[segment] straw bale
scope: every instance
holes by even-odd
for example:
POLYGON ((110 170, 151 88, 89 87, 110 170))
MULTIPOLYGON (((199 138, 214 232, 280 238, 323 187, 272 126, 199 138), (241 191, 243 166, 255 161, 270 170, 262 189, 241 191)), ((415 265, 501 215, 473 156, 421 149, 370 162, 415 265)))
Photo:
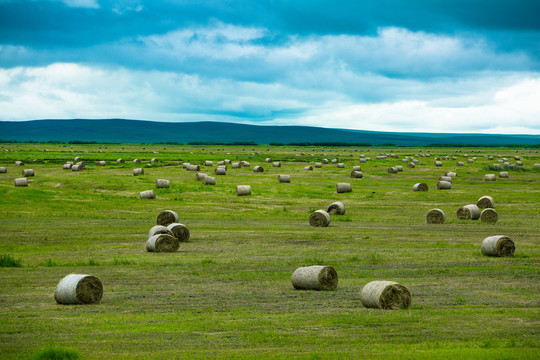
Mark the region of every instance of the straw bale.
POLYGON ((181 242, 186 242, 189 240, 190 236, 190 232, 187 226, 183 224, 176 222, 175 223, 168 224, 167 229, 171 231, 174 237, 175 237, 181 242))
POLYGON ((426 215, 426 222, 429 224, 443 224, 445 220, 445 216, 444 212, 440 209, 434 208, 436 209, 431 209, 426 215))
POLYGON ((153 190, 149 190, 141 192, 140 193, 139 198, 142 199, 155 199, 156 197, 156 196, 153 190))
POLYGON ((337 193, 343 193, 352 192, 352 189, 350 183, 337 183, 336 185, 336 189, 337 193))
POLYGON ((337 273, 333 267, 329 266, 313 265, 315 266, 301 267, 295 270, 291 277, 292 284, 295 289, 304 290, 317 290, 321 291, 336 290, 338 283, 338 277, 337 273))
POLYGON ((393 173, 397 173, 398 171, 396 167, 389 167, 387 170, 387 172, 391 174, 393 173))
POLYGON ((171 235, 165 234, 158 234, 153 236, 148 240, 146 244, 146 248, 148 252, 176 252, 179 247, 179 239, 171 235))
POLYGON ((500 172, 499 173, 499 178, 508 178, 509 176, 509 175, 508 171, 502 171, 500 172))
POLYGON ((437 183, 437 189, 441 190, 450 189, 451 189, 451 182, 439 180, 437 183))
POLYGON ((318 227, 327 227, 330 223, 330 216, 326 211, 322 210, 317 210, 310 214, 309 218, 309 222, 311 226, 318 227))
POLYGON ((55 290, 54 297, 57 303, 65 305, 76 304, 88 304, 97 303, 102 299, 103 293, 103 286, 100 280, 94 276, 83 274, 71 274, 64 277, 58 284, 55 290))
POLYGON ((480 197, 476 203, 476 204, 480 209, 491 208, 495 207, 494 206, 494 201, 492 197, 490 196, 482 196, 481 199, 480 197))
POLYGON ((237 197, 238 196, 242 196, 251 195, 251 186, 249 185, 237 185, 236 190, 237 197))
POLYGON ((115 161, 118 163, 124 163, 125 162, 124 159, 120 158, 115 161))
POLYGON ((155 184, 156 188, 170 188, 170 181, 165 179, 156 179, 155 184))
POLYGON ((413 187, 413 191, 428 191, 428 185, 425 183, 416 183, 413 187))
POLYGON ((307 166, 306 167, 305 165, 304 170, 308 170, 309 171, 313 170, 313 167, 310 165, 307 166))
POLYGON ((264 170, 261 166, 257 166, 253 167, 253 172, 262 172, 260 173, 264 172, 264 170))
POLYGON ((496 177, 495 174, 485 174, 484 179, 484 181, 496 181, 496 177))
POLYGON ((487 208, 483 209, 480 215, 480 219, 482 222, 495 223, 498 221, 498 215, 495 209, 491 208, 487 208))
POLYGON ((290 183, 291 179, 290 175, 278 175, 278 181, 281 183, 290 183))
POLYGON ((213 166, 213 161, 207 160, 204 162, 204 166, 210 167, 213 166))
POLYGON ((156 225, 151 228, 148 233, 148 239, 156 235, 160 234, 164 234, 173 235, 171 231, 164 225, 158 224, 160 225, 156 225))
POLYGON ((27 187, 28 185, 28 178, 24 177, 25 178, 18 178, 14 179, 14 183, 15 187, 27 187))
POLYGON ((509 237, 502 235, 497 235, 493 236, 487 237, 482 241, 481 250, 482 254, 487 256, 504 257, 510 257, 514 256, 515 249, 515 245, 513 241, 509 237))
POLYGON ((360 171, 355 171, 353 170, 350 175, 351 178, 361 178, 363 177, 363 173, 360 171))
POLYGON ((368 308, 385 309, 393 310, 406 309, 410 306, 412 298, 408 289, 404 286, 396 282, 390 281, 372 281, 363 287, 360 294, 360 299, 363 305, 368 308))
POLYGON ((142 168, 137 168, 133 170, 133 175, 135 176, 140 175, 144 175, 144 169, 142 168))
POLYGON ((475 204, 469 204, 462 207, 457 210, 457 218, 463 220, 476 220, 480 218, 480 214, 481 212, 479 207, 475 204))
POLYGON ((159 225, 167 226, 172 223, 176 223, 179 221, 179 217, 177 213, 172 210, 164 210, 159 213, 156 219, 156 223, 159 225))
POLYGON ((33 169, 26 169, 22 171, 22 176, 27 177, 31 177, 35 176, 35 173, 33 169))
POLYGON ((343 203, 338 201, 336 202, 334 202, 328 206, 327 211, 329 215, 344 215, 346 211, 346 209, 343 203))
POLYGON ((216 185, 216 181, 215 177, 207 176, 206 176, 202 178, 201 183, 204 185, 216 185))
POLYGON ((207 174, 199 172, 197 172, 196 175, 196 180, 201 181, 205 176, 206 178, 207 174))
POLYGON ((0 167, 0 173, 7 173, 7 168, 5 167, 0 167))
POLYGON ((226 172, 226 168, 222 167, 218 167, 214 169, 214 174, 217 175, 226 175, 227 171, 226 172))

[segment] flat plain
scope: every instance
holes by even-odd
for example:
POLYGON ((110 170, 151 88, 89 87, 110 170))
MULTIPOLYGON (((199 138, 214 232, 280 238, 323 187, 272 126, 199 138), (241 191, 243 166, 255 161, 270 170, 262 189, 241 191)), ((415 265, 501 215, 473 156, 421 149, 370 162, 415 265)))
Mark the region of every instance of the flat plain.
POLYGON ((0 267, 0 358, 5 359, 29 358, 47 346, 73 349, 85 359, 264 358, 292 358, 311 359, 375 357, 391 358, 538 359, 540 336, 540 170, 532 168, 540 159, 537 148, 356 148, 249 146, 2 144, 0 164, 8 173, 0 173, 0 255, 20 261, 20 267, 0 267), (154 225, 159 211, 173 209, 191 232, 191 238, 174 253, 147 253, 145 247, 148 230, 154 225), (99 304, 67 306, 55 303, 54 290, 59 281, 70 272, 98 276, 104 287, 103 299, 99 304), (408 310, 390 311, 364 308, 359 299, 360 289, 371 280, 393 280, 406 286, 412 294, 412 304, 408 310), (296 268, 311 265, 331 265, 338 272, 339 284, 336 291, 302 291, 293 289, 290 278, 296 268), (484 194, 493 197, 499 218, 496 224, 456 219, 457 208, 475 202, 484 194), (485 257, 479 252, 483 238, 494 235, 507 235, 517 244, 514 258, 485 257), (201 171, 212 176, 218 160, 249 161, 250 167, 228 168, 226 176, 215 175, 217 185, 203 185, 181 163, 201 164, 201 171), (345 203, 346 215, 332 216, 329 228, 310 227, 308 219, 311 212, 325 208, 335 200, 345 203), (484 174, 500 172, 492 166, 503 158, 515 165, 514 155, 522 157, 523 167, 509 166, 509 177, 484 182, 484 174), (435 207, 446 213, 444 225, 426 224, 425 214, 435 207), (447 171, 456 171, 451 190, 436 190, 437 179, 447 171), (85 171, 62 170, 62 165, 78 156, 86 163, 85 171), (27 187, 13 186, 23 169, 35 169, 27 187), (235 194, 236 185, 251 185, 252 195, 239 197, 235 194), (350 182, 353 192, 337 194, 335 183, 350 182), (169 189, 155 189, 155 179, 167 179, 172 183, 169 189), (140 191, 155 190, 157 199, 138 199, 140 191), (413 192, 414 183, 427 182, 430 191, 413 192), (349 177, 354 165, 362 167, 363 178, 349 177), (407 155, 419 160, 414 169, 401 160, 407 155), (404 171, 389 175, 387 168, 401 164, 404 171), (291 175, 291 183, 278 183, 278 174, 291 175), (319 169, 313 165, 325 158, 331 162, 319 169), (133 176, 133 168, 144 167, 144 175, 133 176), (265 158, 281 162, 281 168, 273 167, 265 158), (261 174, 251 171, 256 164, 265 168, 261 174), (332 158, 346 165, 342 169, 331 163, 332 158), (442 158, 442 166, 435 166, 435 157, 442 158), (203 166, 205 160, 213 160, 213 166, 203 166), (396 155, 376 160, 379 154, 396 155), (312 164, 312 172, 303 168, 312 164))

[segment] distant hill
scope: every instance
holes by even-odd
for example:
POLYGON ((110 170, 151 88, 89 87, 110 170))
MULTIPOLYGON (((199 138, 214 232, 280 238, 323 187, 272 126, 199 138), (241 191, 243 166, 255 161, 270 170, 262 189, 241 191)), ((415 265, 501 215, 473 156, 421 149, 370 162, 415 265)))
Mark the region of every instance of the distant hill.
POLYGON ((454 144, 495 145, 508 145, 512 144, 529 145, 540 145, 540 135, 507 135, 473 134, 397 133, 336 129, 302 126, 270 126, 248 125, 218 122, 188 122, 178 123, 115 119, 92 120, 74 119, 72 120, 43 120, 0 122, 0 140, 9 141, 36 141, 40 142, 55 141, 67 142, 72 141, 93 141, 103 143, 163 143, 167 142, 188 143, 192 142, 211 143, 252 142, 259 144, 281 143, 285 144, 296 143, 362 143, 374 145, 388 144, 405 145, 454 144))

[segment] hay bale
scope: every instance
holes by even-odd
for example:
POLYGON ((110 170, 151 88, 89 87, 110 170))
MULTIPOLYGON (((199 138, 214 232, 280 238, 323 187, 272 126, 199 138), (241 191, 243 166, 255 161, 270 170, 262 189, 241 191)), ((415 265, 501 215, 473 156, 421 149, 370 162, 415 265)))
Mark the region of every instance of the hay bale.
POLYGON ((83 166, 83 165, 76 164, 72 166, 71 169, 73 171, 82 171, 84 167, 83 166))
POLYGON ((322 159, 321 163, 322 161, 322 164, 328 164, 329 163, 328 159, 324 158, 326 159, 322 159))
POLYGON ((339 168, 345 168, 345 164, 343 163, 338 163, 336 167, 339 168))
POLYGON ((403 170, 403 166, 399 165, 394 167, 396 168, 398 172, 402 172, 403 170))
POLYGON ((353 166, 353 171, 361 171, 361 166, 353 166))
POLYGON ((209 167, 213 166, 213 161, 206 160, 204 163, 204 166, 208 166, 209 167))
POLYGON ((281 183, 290 183, 291 179, 290 175, 278 175, 278 181, 281 183))
POLYGON ((460 161, 459 161, 455 164, 458 166, 464 166, 464 162, 460 161))
POLYGON ((368 308, 385 309, 395 310, 406 309, 411 305, 411 295, 408 289, 404 286, 396 282, 390 281, 372 281, 363 287, 360 294, 360 299, 363 305, 368 308))
POLYGON ((204 177, 208 176, 204 173, 198 172, 196 174, 196 180, 201 181, 204 177))
POLYGON ((445 215, 443 211, 441 209, 435 208, 436 209, 431 209, 426 215, 426 222, 429 224, 443 224, 445 220, 445 215))
POLYGON ((410 162, 406 165, 410 168, 415 168, 416 165, 414 164, 416 163, 410 162))
POLYGON ((216 185, 216 181, 215 177, 207 176, 206 176, 202 178, 201 183, 204 185, 216 185))
POLYGON ((272 161, 272 166, 275 167, 281 167, 281 162, 279 161, 274 161, 273 163, 272 161))
POLYGON ((315 168, 322 168, 322 164, 323 166, 322 162, 315 162, 315 168))
POLYGON ((523 162, 521 161, 516 161, 516 165, 519 166, 523 166, 523 162))
POLYGON ((31 177, 35 176, 34 170, 32 169, 26 169, 22 171, 22 176, 27 177, 31 177))
POLYGON ((509 173, 506 171, 502 171, 500 172, 499 173, 499 177, 502 178, 509 178, 509 173))
POLYGON ((66 163, 63 165, 63 169, 66 170, 68 170, 72 168, 73 164, 71 163, 66 163))
POLYGON ((513 257, 515 250, 515 244, 511 239, 506 236, 502 235, 496 235, 485 238, 482 242, 481 249, 482 254, 487 256, 504 257, 513 257))
POLYGON ((54 297, 57 303, 65 305, 76 304, 88 304, 97 303, 102 299, 103 293, 103 286, 100 280, 94 276, 83 274, 71 274, 64 277, 58 284, 55 290, 54 297))
POLYGON ((483 209, 480 215, 480 219, 482 222, 495 223, 498 221, 498 215, 495 209, 490 208, 487 208, 483 209))
POLYGON ((445 176, 452 177, 450 178, 455 177, 457 176, 457 173, 455 172, 447 171, 445 174, 445 176))
POLYGON ((170 188, 170 181, 165 179, 156 179, 155 184, 156 188, 170 188))
POLYGON ((157 163, 158 161, 158 159, 154 158, 152 158, 151 161, 151 163, 157 163))
POLYGON ((338 159, 332 159, 331 162, 333 164, 337 164, 338 163, 338 159))
POLYGON ((187 166, 186 170, 189 171, 200 171, 200 166, 198 165, 191 164, 187 166))
POLYGON ((310 214, 309 218, 309 222, 311 226, 318 227, 327 227, 330 223, 330 216, 326 211, 322 210, 317 210, 310 214))
POLYGON ((173 235, 171 231, 164 225, 155 225, 149 230, 148 235, 148 239, 156 235, 160 234, 164 234, 173 235))
POLYGON ((80 156, 79 158, 78 156, 74 158, 75 163, 76 162, 80 162, 82 160, 80 156))
POLYGON ((350 175, 351 178, 361 178, 363 177, 363 173, 360 171, 355 171, 353 170, 350 175))
POLYGON ((337 193, 343 193, 352 192, 352 189, 350 183, 337 183, 336 185, 336 189, 337 193))
POLYGON ((440 176, 439 179, 441 181, 446 181, 451 183, 452 181, 452 177, 448 176, 440 176))
POLYGON ((253 172, 262 172, 260 173, 264 172, 264 170, 261 166, 257 166, 253 167, 253 172))
POLYGON ((413 191, 428 191, 428 185, 425 183, 416 183, 413 187, 413 191))
POLYGON ((125 162, 124 159, 120 158, 115 161, 118 163, 124 163, 125 162))
POLYGON ((304 290, 317 290, 321 291, 336 290, 338 283, 338 277, 337 273, 333 267, 329 266, 313 265, 315 266, 301 267, 295 270, 291 277, 292 284, 295 289, 304 290))
POLYGON ((437 183, 437 189, 440 190, 451 189, 451 182, 439 180, 437 183))
POLYGON ((98 161, 97 164, 97 166, 106 166, 106 162, 102 160, 103 161, 98 161))
POLYGON ((153 236, 148 240, 146 244, 146 248, 148 252, 176 252, 179 247, 179 239, 171 235, 165 234, 158 234, 153 236))
POLYGON ((216 167, 218 168, 214 169, 214 174, 217 175, 226 175, 226 168, 222 167, 216 167))
POLYGON ((536 170, 540 170, 540 163, 536 163, 533 165, 533 169, 536 170))
POLYGON ((435 166, 440 167, 443 165, 441 161, 435 161, 435 166))
POLYGON ((0 167, 0 173, 7 173, 7 168, 5 167, 0 167))
POLYGON ((188 168, 191 164, 187 162, 184 162, 182 165, 183 168, 187 170, 188 170, 188 168))
POLYGON ((389 167, 387 170, 387 172, 391 174, 393 173, 397 173, 398 171, 396 167, 389 167))
POLYGON ((15 166, 22 166, 25 164, 21 161, 16 161, 15 164, 15 166))
POLYGON ((475 204, 469 204, 462 207, 457 210, 457 218, 463 220, 476 220, 480 218, 480 214, 481 212, 479 207, 475 204))
POLYGON ((495 174, 485 174, 484 179, 484 181, 496 181, 496 177, 495 174))
POLYGON ((249 167, 252 165, 249 162, 245 161, 240 161, 240 167, 249 167))
POLYGON ((237 185, 236 190, 236 195, 238 196, 242 196, 251 195, 251 186, 249 185, 237 185))
POLYGON ((495 207, 494 206, 494 201, 492 197, 488 196, 482 196, 481 199, 480 197, 476 203, 476 204, 480 209, 491 208, 495 207))
POLYGON ((141 163, 141 160, 139 159, 135 159, 134 158, 133 163, 141 163))
POLYGON ((313 170, 313 166, 309 165, 308 166, 304 166, 304 170, 309 170, 307 171, 313 170))
POLYGON ((272 159, 271 158, 267 158, 266 157, 265 162, 271 163, 272 161, 272 159))
POLYGON ((179 220, 178 214, 175 212, 171 210, 164 210, 159 213, 156 219, 156 222, 158 225, 167 226, 172 223, 177 223, 179 220))
POLYGON ((232 164, 231 162, 231 167, 234 168, 239 168, 241 167, 239 162, 233 162, 232 164))
POLYGON ((28 185, 28 178, 24 177, 25 178, 18 178, 14 179, 14 183, 15 187, 27 187, 28 185))
POLYGON ((329 206, 327 210, 328 214, 331 215, 344 215, 346 210, 344 205, 343 203, 338 201, 339 202, 334 202, 331 204, 329 206))
POLYGON ((137 168, 133 170, 133 175, 136 176, 140 175, 144 175, 144 169, 142 168, 137 168))
POLYGON ((168 225, 167 229, 171 231, 174 237, 175 237, 181 242, 186 242, 189 240, 190 236, 190 232, 186 225, 176 222, 175 222, 168 225))
POLYGON ((156 197, 156 196, 153 190, 149 190, 141 192, 140 193, 139 198, 142 199, 155 199, 156 197))

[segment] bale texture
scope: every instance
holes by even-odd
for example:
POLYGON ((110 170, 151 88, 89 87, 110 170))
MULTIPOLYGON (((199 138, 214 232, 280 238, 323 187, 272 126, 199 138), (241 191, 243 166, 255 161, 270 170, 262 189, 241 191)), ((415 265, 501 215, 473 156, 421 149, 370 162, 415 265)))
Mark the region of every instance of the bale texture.
POLYGON ((142 199, 155 199, 156 197, 156 196, 153 190, 149 190, 141 192, 140 193, 139 198, 142 199))
POLYGON ((515 244, 511 239, 506 236, 502 235, 494 235, 496 236, 491 236, 484 239, 481 246, 481 253, 487 256, 506 257, 513 257, 515 250, 515 244))
POLYGON ((509 178, 509 173, 506 171, 501 171, 503 172, 499 172, 499 178, 509 178))
MULTIPOLYGON (((119 163, 124 163, 125 162, 124 159, 120 158, 119 159, 118 158, 116 162, 119 163)), ((75 161, 77 161, 76 159, 75 161)))
POLYGON ((361 171, 361 166, 353 166, 353 171, 361 171))
POLYGON ((35 176, 34 170, 32 169, 26 169, 22 171, 22 176, 27 177, 31 177, 35 176))
POLYGON ((204 177, 208 176, 204 173, 199 172, 197 173, 196 174, 196 180, 201 181, 204 177))
POLYGON ((451 182, 439 180, 437 183, 437 189, 441 190, 450 189, 451 189, 451 182))
POLYGON ((399 165, 394 167, 396 168, 398 172, 402 172, 403 170, 403 166, 399 165))
POLYGON ((170 181, 165 179, 156 179, 155 186, 156 184, 156 188, 170 188, 170 181))
POLYGON ((411 295, 408 289, 404 286, 398 283, 391 281, 372 281, 363 287, 360 294, 360 299, 363 305, 368 308, 387 309, 392 310, 407 309, 411 303, 411 295))
POLYGON ((335 166, 338 168, 345 168, 345 164, 343 163, 339 163, 335 166))
POLYGON ((291 277, 292 284, 295 289, 304 290, 317 290, 321 291, 336 290, 338 283, 338 277, 337 273, 333 267, 329 266, 313 265, 315 266, 301 267, 294 271, 291 277))
POLYGON ((214 169, 214 174, 217 175, 226 175, 226 168, 222 167, 216 167, 218 168, 214 169))
POLYGON ((458 173, 449 171, 445 173, 445 176, 454 177, 458 176, 457 175, 457 174, 458 173))
POLYGON ((490 196, 482 196, 481 199, 480 197, 476 203, 476 204, 480 209, 491 208, 495 207, 494 206, 494 201, 492 197, 490 196))
POLYGON ((179 218, 177 213, 171 210, 164 210, 159 213, 156 219, 156 222, 158 225, 167 226, 172 223, 178 222, 179 218))
POLYGON ((264 172, 264 169, 260 166, 256 166, 253 168, 253 172, 262 172, 260 173, 264 172))
POLYGON ((452 177, 448 176, 440 176, 439 179, 441 181, 446 181, 451 183, 452 181, 452 177))
POLYGON ((15 166, 22 166, 25 164, 21 161, 16 161, 15 164, 15 166))
POLYGON ((106 164, 106 162, 102 160, 103 161, 98 161, 97 164, 97 166, 105 166, 106 164))
POLYGON ((15 188, 16 187, 27 187, 28 185, 28 180, 25 176, 25 178, 16 178, 14 181, 15 188))
POLYGON ((431 209, 426 215, 426 222, 429 224, 443 224, 445 220, 445 215, 443 211, 439 209, 435 208, 437 209, 431 209))
POLYGON ((236 195, 238 196, 242 196, 251 195, 251 186, 249 185, 237 185, 236 190, 236 195))
POLYGON ((7 168, 5 167, 0 167, 0 173, 7 173, 7 168))
POLYGON ((498 215, 495 209, 490 208, 487 208, 483 209, 480 215, 480 219, 482 222, 495 223, 498 221, 498 215))
POLYGON ((101 299, 103 295, 103 286, 100 280, 94 276, 83 274, 71 274, 64 277, 58 284, 55 290, 54 296, 57 303, 66 305, 73 304, 87 304, 98 303, 101 299))
POLYGON ((334 202, 331 204, 329 206, 327 210, 328 214, 333 215, 344 215, 346 211, 346 209, 343 203, 338 201, 339 202, 334 202))
POLYGON ((204 162, 204 166, 208 166, 209 167, 213 166, 213 161, 210 161, 208 160, 204 162))
POLYGON ((322 164, 323 166, 322 162, 315 162, 315 168, 322 168, 322 164))
POLYGON ((71 168, 72 171, 82 171, 83 169, 83 165, 75 164, 77 165, 73 165, 71 168))
POLYGON ((166 226, 162 225, 155 225, 149 230, 148 234, 148 238, 150 238, 156 235, 160 234, 164 234, 173 235, 172 233, 166 226))
POLYGON ((413 191, 428 191, 428 185, 425 183, 416 183, 413 187, 413 191))
POLYGON ((144 175, 144 169, 142 168, 137 168, 133 170, 133 175, 136 176, 140 175, 144 175))
POLYGON ((387 170, 388 173, 397 173, 398 171, 399 170, 395 167, 389 167, 387 170))
POLYGON ((457 210, 457 218, 463 220, 476 220, 480 218, 480 214, 481 212, 479 207, 475 204, 469 204, 462 207, 457 210))
POLYGON ((146 248, 148 252, 174 252, 178 250, 179 246, 179 239, 171 235, 165 234, 157 234, 152 237, 147 241, 146 248))
POLYGON ((352 192, 352 189, 350 183, 337 183, 336 185, 336 189, 337 193, 343 193, 352 192))
POLYGON ((273 162, 272 161, 272 166, 275 167, 281 167, 281 162, 277 161, 273 162))
POLYGON ((495 174, 485 174, 484 179, 484 181, 496 181, 496 177, 495 174))
POLYGON ((290 175, 278 175, 278 181, 281 183, 290 183, 291 179, 290 175))
POLYGON ((304 170, 308 170, 309 171, 313 170, 313 167, 309 165, 307 166, 306 167, 305 165, 304 170))
POLYGON ((318 227, 327 227, 330 223, 330 216, 326 211, 322 210, 317 210, 310 214, 309 218, 309 222, 311 226, 318 227))
POLYGON ((207 176, 206 176, 202 178, 201 183, 204 185, 216 185, 216 181, 215 177, 207 176))
POLYGON ((63 169, 66 170, 72 169, 70 168, 74 165, 71 163, 66 163, 63 165, 63 169))
POLYGON ((435 161, 435 166, 440 167, 443 165, 441 161, 435 161))
POLYGON ((361 178, 363 177, 363 173, 361 171, 357 171, 353 170, 350 175, 351 178, 361 178))
POLYGON ((186 225, 176 222, 174 223, 168 224, 167 229, 171 231, 174 237, 175 237, 181 242, 186 242, 189 240, 190 236, 190 232, 186 225))
POLYGON ((135 159, 134 158, 133 163, 141 163, 141 160, 139 159, 135 159))
POLYGON ((191 171, 200 171, 200 167, 199 165, 189 164, 186 168, 186 170, 191 171))

